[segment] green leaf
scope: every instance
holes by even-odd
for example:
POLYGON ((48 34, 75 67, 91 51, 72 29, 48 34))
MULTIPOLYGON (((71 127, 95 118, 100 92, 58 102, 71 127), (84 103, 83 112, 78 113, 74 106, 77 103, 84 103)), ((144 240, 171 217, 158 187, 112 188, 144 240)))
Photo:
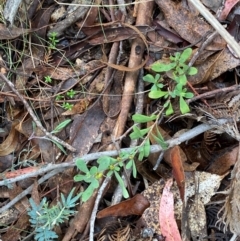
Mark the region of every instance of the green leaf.
POLYGON ((193 67, 190 67, 187 74, 190 75, 196 75, 198 71, 197 68, 193 67))
POLYGON ((184 95, 185 98, 191 98, 195 95, 191 92, 186 92, 184 95))
POLYGON ((81 198, 83 202, 86 202, 92 195, 95 189, 93 186, 89 185, 86 190, 82 193, 82 197, 81 198))
MULTIPOLYGON (((157 90, 160 89, 161 89, 165 86, 161 83, 159 83, 153 86, 156 86, 157 90)), ((152 91, 152 88, 151 89, 152 91)))
POLYGON ((120 185, 122 189, 123 195, 124 198, 128 198, 129 196, 128 192, 121 177, 118 173, 118 172, 115 171, 114 173, 117 180, 118 180, 119 184, 120 185))
POLYGON ((67 154, 65 150, 62 145, 58 142, 54 140, 50 139, 50 141, 52 141, 66 156, 67 154))
POLYGON ((66 203, 62 200, 65 200, 64 196, 61 192, 61 196, 62 202, 65 207, 68 206, 66 207, 71 208, 75 206, 76 206, 76 202, 80 197, 82 194, 83 193, 80 193, 74 197, 72 199, 73 194, 75 190, 75 188, 73 188, 69 194, 67 198, 66 203))
POLYGON ((190 109, 188 105, 182 96, 180 96, 180 110, 182 114, 184 114, 190 112, 190 109))
POLYGON ((176 67, 176 63, 174 62, 167 64, 162 63, 158 62, 156 62, 152 64, 151 69, 156 72, 165 72, 169 71, 174 68, 176 67))
POLYGON ((87 175, 84 175, 78 174, 74 176, 74 180, 75 182, 79 182, 85 180, 86 176, 87 175))
POLYGON ((148 74, 144 76, 143 79, 145 81, 150 83, 154 83, 152 84, 156 83, 156 81, 154 77, 152 76, 154 75, 148 74))
POLYGON ((168 147, 168 145, 165 141, 163 137, 158 128, 156 128, 157 132, 157 134, 156 132, 157 136, 153 134, 152 135, 155 140, 163 149, 164 150, 166 150, 168 147))
POLYGON ((77 159, 76 161, 76 165, 79 170, 85 173, 89 172, 89 170, 84 160, 82 159, 77 159))
POLYGON ((133 160, 129 160, 127 164, 126 165, 126 169, 130 169, 131 168, 133 164, 133 160))
POLYGON ((98 168, 96 166, 92 166, 94 167, 91 167, 90 171, 89 171, 92 176, 93 176, 98 172, 98 168))
POLYGON ((154 91, 150 91, 149 93, 149 97, 152 99, 157 99, 162 97, 168 95, 168 93, 169 92, 160 90, 156 90, 154 91))
POLYGON ((113 172, 113 170, 110 170, 107 174, 106 176, 108 177, 112 176, 113 172))
POLYGON ((133 173, 133 177, 136 178, 137 176, 137 170, 134 160, 132 160, 133 173))
POLYGON ((168 116, 174 113, 174 112, 171 102, 169 102, 168 109, 167 107, 165 114, 166 112, 167 117, 168 116))
POLYGON ((184 63, 188 60, 192 53, 192 49, 190 48, 185 49, 182 53, 181 53, 179 61, 182 63, 184 63))
POLYGON ((148 157, 150 153, 150 141, 148 137, 145 141, 143 146, 144 150, 144 157, 148 157))
POLYGON ((94 187, 95 189, 99 187, 99 181, 96 179, 94 179, 90 185, 92 185, 93 189, 94 187))
POLYGON ((144 157, 144 151, 143 147, 140 147, 139 150, 139 156, 138 157, 139 161, 142 161, 144 157))
POLYGON ((108 156, 104 156, 100 157, 97 161, 98 165, 99 164, 98 168, 98 172, 102 172, 106 170, 106 168, 107 170, 111 162, 111 160, 112 158, 108 156))
POLYGON ((176 77, 176 82, 182 84, 182 85, 186 85, 187 81, 187 78, 185 74, 181 75, 176 77))
POLYGON ((132 120, 135 122, 140 123, 146 123, 150 121, 156 120, 157 116, 158 115, 153 115, 153 114, 150 116, 148 116, 140 114, 135 114, 132 116, 132 120))
POLYGON ((151 128, 147 128, 140 130, 137 126, 133 126, 133 131, 130 135, 130 137, 132 140, 140 138, 141 138, 145 137, 143 136, 147 134, 150 129, 151 128))
POLYGON ((59 132, 69 124, 72 120, 70 119, 68 119, 62 122, 58 125, 56 127, 51 133, 58 133, 59 132))

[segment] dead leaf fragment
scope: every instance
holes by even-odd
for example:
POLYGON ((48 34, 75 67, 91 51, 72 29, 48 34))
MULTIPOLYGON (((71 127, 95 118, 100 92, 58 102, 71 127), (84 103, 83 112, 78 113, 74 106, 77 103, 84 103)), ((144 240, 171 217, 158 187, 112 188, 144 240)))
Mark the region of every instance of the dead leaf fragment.
POLYGON ((16 150, 16 148, 18 144, 18 134, 16 130, 15 129, 15 125, 17 124, 13 124, 11 128, 11 130, 9 134, 3 143, 0 144, 0 156, 5 156, 11 153, 16 150))
MULTIPOLYGON (((166 20, 171 27, 184 39, 193 44, 202 39, 208 32, 212 32, 215 30, 208 23, 201 18, 185 7, 183 3, 185 1, 181 1, 176 4, 176 1, 157 0, 156 2, 163 12, 166 20)), ((218 35, 211 43, 211 44, 206 47, 209 50, 218 50, 223 49, 226 45, 225 41, 218 35)), ((199 46, 199 44, 196 45, 199 46)))
POLYGON ((4 40, 17 38, 19 36, 23 34, 29 33, 32 30, 20 28, 15 27, 11 27, 7 28, 4 24, 0 24, 0 40, 4 40))
POLYGON ((90 99, 89 101, 86 97, 85 99, 80 99, 71 109, 66 111, 61 114, 64 116, 71 115, 80 114, 84 112, 87 108, 90 103, 90 99))
POLYGON ((178 228, 174 215, 174 197, 172 192, 170 191, 173 181, 174 180, 170 179, 166 182, 163 192, 162 197, 160 202, 159 219, 162 235, 165 236, 168 241, 181 241, 181 237, 178 228))
POLYGON ((132 198, 115 205, 108 207, 102 210, 97 214, 97 218, 103 218, 109 216, 119 216, 138 215, 142 215, 145 209, 149 207, 149 203, 147 199, 141 194, 137 194, 132 198))

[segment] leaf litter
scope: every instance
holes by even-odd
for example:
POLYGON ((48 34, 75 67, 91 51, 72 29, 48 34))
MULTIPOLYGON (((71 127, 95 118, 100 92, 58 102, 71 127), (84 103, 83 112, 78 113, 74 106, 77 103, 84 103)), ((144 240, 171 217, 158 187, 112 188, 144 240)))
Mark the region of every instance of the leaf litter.
MULTIPOLYGON (((229 240, 236 240, 240 234, 239 205, 239 145, 239 69, 240 61, 232 47, 216 32, 212 40, 209 36, 215 32, 214 25, 205 20, 191 1, 156 0, 124 3, 101 1, 89 2, 75 1, 71 3, 46 1, 40 6, 37 2, 16 4, 16 17, 8 23, 7 4, 3 3, 0 9, 0 77, 1 81, 0 158, 1 181, 7 188, 1 192, 1 240, 33 239, 35 229, 29 223, 30 196, 38 206, 45 196, 51 208, 38 211, 54 212, 54 207, 58 207, 62 193, 70 203, 72 195, 80 194, 88 201, 78 203, 75 207, 75 215, 64 222, 59 222, 54 231, 47 229, 46 235, 52 235, 60 240, 93 240, 95 234, 97 240, 219 240, 228 234, 229 240), (151 78, 149 83, 142 81, 145 74, 155 75, 152 67, 156 61, 165 64, 189 47, 193 50, 189 59, 196 57, 193 66, 197 68, 197 74, 188 77, 187 88, 195 94, 196 101, 185 101, 183 97, 186 92, 181 85, 174 89, 174 71, 166 71, 157 79, 151 78), (177 139, 193 128, 201 125, 199 121, 211 126, 211 130, 197 136, 192 136, 183 144, 177 139), (73 177, 80 173, 74 166, 77 158, 83 158, 88 166, 83 181, 75 182, 73 177), (152 81, 159 81, 157 88, 164 88, 165 97, 153 101, 146 92, 150 91, 152 81), (210 214, 216 204, 221 203, 217 216, 217 223, 209 225, 210 214), (190 112, 182 116, 176 96, 181 89, 180 106, 190 108, 190 112), (136 155, 135 151, 123 152, 124 148, 135 147, 147 140, 139 150, 142 154, 136 155), (151 145, 162 145, 161 151, 151 153, 151 145), (175 113, 169 117, 162 109, 167 107, 175 113), (128 191, 129 199, 122 201, 122 191, 128 191), (175 140, 175 146, 168 147, 166 140, 175 140), (88 189, 88 179, 92 182, 97 189, 88 189), (112 158, 108 155, 102 156, 104 152, 116 151, 112 158), (137 113, 142 115, 139 120, 131 117, 137 113), (52 167, 48 171, 37 174, 46 167, 52 167), (140 138, 136 143, 133 137, 140 138), (137 127, 134 121, 141 124, 137 127), (109 165, 109 170, 103 165, 109 165)), ((226 20, 226 28, 238 42, 239 25, 238 21, 239 1, 204 1, 203 3, 219 21, 226 20)))

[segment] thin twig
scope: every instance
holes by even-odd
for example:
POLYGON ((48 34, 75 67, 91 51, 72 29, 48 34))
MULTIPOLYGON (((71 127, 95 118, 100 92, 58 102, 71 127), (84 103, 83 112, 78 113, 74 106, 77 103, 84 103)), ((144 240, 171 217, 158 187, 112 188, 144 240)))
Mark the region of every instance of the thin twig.
POLYGON ((95 201, 94 208, 93 208, 90 220, 90 226, 89 241, 94 241, 94 225, 96 217, 96 212, 97 214, 99 204, 101 199, 103 195, 103 193, 105 189, 109 183, 111 179, 111 177, 106 177, 99 190, 98 191, 97 197, 95 201))
MULTIPOLYGON (((75 161, 80 158, 86 162, 87 163, 90 161, 95 160, 103 156, 118 156, 119 152, 118 150, 114 150, 110 151, 107 151, 88 154, 81 157, 75 157, 72 162, 69 162, 57 164, 48 164, 42 167, 38 170, 34 172, 28 173, 14 178, 6 179, 2 181, 0 181, 0 186, 6 186, 12 183, 32 177, 46 173, 55 169, 64 168, 66 169, 75 166, 75 161)), ((202 124, 184 133, 180 136, 176 138, 166 141, 167 145, 168 143, 168 148, 181 144, 181 143, 189 140, 204 132, 213 128, 217 128, 215 126, 211 126, 207 124, 202 124)), ((152 145, 150 149, 150 153, 154 153, 159 152, 163 150, 160 145, 152 145)), ((132 148, 124 148, 120 150, 126 152, 130 152, 134 149, 132 148)), ((218 122, 222 124, 224 124, 228 121, 225 119, 220 119, 218 122)))
MULTIPOLYGON (((141 69, 140 72, 138 79, 138 87, 137 92, 142 94, 137 95, 136 107, 135 112, 137 114, 142 114, 143 110, 144 102, 144 92, 143 94, 144 87, 144 83, 142 79, 143 75, 143 69, 141 69)), ((116 188, 112 197, 111 204, 112 205, 114 205, 118 203, 122 200, 122 187, 118 184, 117 188, 116 188)), ((123 174, 122 176, 123 182, 124 180, 124 185, 127 186, 127 180, 125 179, 129 178, 130 180, 130 176, 132 172, 132 168, 131 168, 127 170, 126 171, 127 178, 123 174)), ((136 147, 138 144, 138 140, 131 140, 130 147, 136 147)))
POLYGON ((67 143, 63 141, 57 137, 48 132, 42 125, 41 123, 36 116, 33 111, 31 107, 28 103, 22 96, 15 88, 12 82, 8 79, 1 73, 0 72, 0 77, 9 87, 19 98, 23 103, 28 112, 31 116, 35 123, 36 123, 37 127, 39 127, 46 136, 52 140, 60 144, 66 148, 70 151, 75 152, 76 150, 76 149, 67 143))
POLYGON ((200 94, 186 101, 188 104, 195 101, 200 100, 198 99, 210 98, 214 96, 216 96, 216 94, 232 91, 236 90, 240 88, 240 85, 235 85, 228 87, 224 88, 220 88, 215 90, 206 92, 202 94, 200 94))

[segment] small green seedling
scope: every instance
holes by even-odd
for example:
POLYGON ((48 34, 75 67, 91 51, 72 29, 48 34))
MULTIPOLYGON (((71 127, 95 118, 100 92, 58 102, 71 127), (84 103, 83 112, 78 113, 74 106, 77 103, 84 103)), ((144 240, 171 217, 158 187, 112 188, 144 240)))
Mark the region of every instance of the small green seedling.
POLYGON ((71 110, 73 108, 73 104, 67 103, 69 102, 64 102, 62 105, 62 107, 66 110, 71 110))
POLYGON ((46 76, 44 77, 45 79, 45 83, 52 83, 52 78, 50 76, 46 76))
POLYGON ((57 101, 59 101, 65 98, 64 97, 63 95, 57 95, 55 99, 57 101))
POLYGON ((177 53, 173 56, 170 56, 170 63, 155 62, 151 67, 151 69, 158 73, 154 76, 149 74, 143 77, 143 80, 152 84, 152 86, 149 93, 149 97, 153 99, 163 98, 166 100, 164 106, 166 110, 166 115, 170 115, 174 113, 173 107, 172 106, 171 99, 178 98, 179 102, 180 110, 182 114, 188 113, 190 110, 188 105, 185 100, 187 98, 191 98, 194 96, 192 92, 188 92, 186 87, 187 81, 187 75, 193 75, 197 74, 197 69, 194 67, 190 67, 185 63, 190 57, 192 53, 192 49, 188 48, 181 53, 177 53), (174 81, 174 86, 172 90, 166 88, 163 83, 164 79, 159 73, 165 74, 174 81))
POLYGON ((67 92, 67 96, 70 98, 74 98, 75 94, 76 96, 76 91, 75 91, 72 89, 67 92))
POLYGON ((55 32, 51 32, 49 38, 50 43, 49 48, 52 49, 56 49, 56 46, 59 41, 57 38, 57 35, 59 35, 55 32))

